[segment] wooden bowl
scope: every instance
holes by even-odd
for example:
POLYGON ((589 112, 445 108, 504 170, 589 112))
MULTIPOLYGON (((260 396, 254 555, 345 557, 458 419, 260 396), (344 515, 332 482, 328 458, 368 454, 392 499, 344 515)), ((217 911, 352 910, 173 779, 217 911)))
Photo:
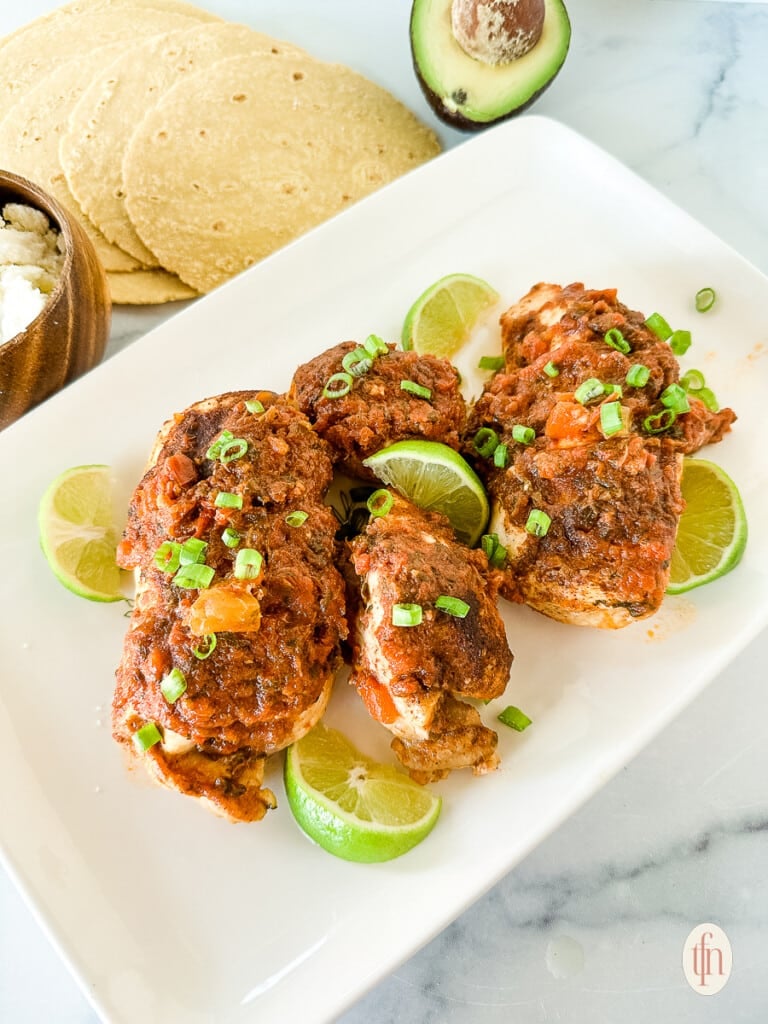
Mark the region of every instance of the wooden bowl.
POLYGON ((63 207, 31 181, 0 170, 0 212, 7 202, 20 202, 42 210, 62 236, 65 256, 61 277, 43 309, 24 331, 0 346, 0 431, 28 410, 98 363, 102 358, 110 329, 111 303, 105 273, 92 244, 82 228, 63 207))

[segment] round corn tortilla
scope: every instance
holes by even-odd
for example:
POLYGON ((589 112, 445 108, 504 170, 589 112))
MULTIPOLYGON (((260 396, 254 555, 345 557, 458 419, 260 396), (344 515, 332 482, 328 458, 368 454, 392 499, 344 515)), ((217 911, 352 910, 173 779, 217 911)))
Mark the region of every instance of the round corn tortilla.
POLYGON ((122 170, 123 156, 136 125, 146 111, 181 77, 207 68, 224 58, 245 53, 257 53, 266 59, 284 54, 300 55, 302 51, 253 31, 245 26, 222 22, 200 25, 152 37, 125 52, 100 74, 96 75, 73 109, 60 143, 59 156, 71 191, 88 217, 108 239, 148 267, 159 266, 158 260, 137 235, 125 209, 122 170))
POLYGON ((107 277, 113 304, 148 305, 197 298, 197 293, 174 275, 162 270, 148 269, 124 273, 108 273, 107 277))
POLYGON ((81 0, 49 13, 24 26, 0 42, 0 110, 7 110, 7 105, 61 64, 88 54, 89 50, 117 42, 132 44, 146 36, 203 22, 220 21, 217 17, 179 0, 81 0))
POLYGON ((303 57, 266 60, 258 56, 240 56, 221 61, 204 72, 181 78, 146 115, 131 138, 122 167, 127 209, 140 237, 163 265, 200 292, 206 292, 320 222, 439 152, 438 138, 390 94, 348 68, 303 57))
POLYGON ((76 217, 90 238, 106 271, 130 271, 140 268, 140 263, 117 247, 110 244, 85 216, 69 190, 59 159, 59 141, 72 107, 89 83, 94 71, 108 65, 124 48, 117 44, 88 51, 79 58, 58 66, 35 86, 29 88, 17 98, 0 124, 0 167, 22 175, 38 184, 63 205, 76 217))

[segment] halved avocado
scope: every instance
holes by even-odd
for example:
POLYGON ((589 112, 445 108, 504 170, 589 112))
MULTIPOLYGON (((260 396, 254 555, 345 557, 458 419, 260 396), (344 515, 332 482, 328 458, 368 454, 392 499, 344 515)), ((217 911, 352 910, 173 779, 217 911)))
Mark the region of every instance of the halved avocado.
POLYGON ((411 13, 410 36, 414 67, 422 89, 437 116, 455 127, 467 130, 478 130, 522 112, 542 93, 553 80, 564 63, 569 47, 571 31, 569 18, 562 0, 545 0, 545 14, 541 36, 533 48, 523 56, 507 64, 486 64, 468 55, 454 37, 451 21, 452 0, 414 0, 411 13))

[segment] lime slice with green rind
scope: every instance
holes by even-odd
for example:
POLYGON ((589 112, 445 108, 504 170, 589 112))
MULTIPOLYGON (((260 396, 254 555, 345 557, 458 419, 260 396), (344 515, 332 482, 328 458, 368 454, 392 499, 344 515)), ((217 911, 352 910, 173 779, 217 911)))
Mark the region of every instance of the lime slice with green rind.
POLYGON ((413 349, 420 355, 428 354, 448 359, 452 358, 465 344, 482 313, 497 303, 500 295, 485 281, 472 275, 456 273, 442 278, 423 292, 411 307, 406 316, 402 332, 402 347, 407 350, 413 349))
POLYGON ((287 750, 284 777, 289 806, 300 827, 325 850, 345 860, 369 863, 390 860, 407 852, 423 840, 434 827, 441 809, 441 799, 394 767, 377 763, 358 751, 341 733, 321 723, 287 750))
POLYGON ((748 536, 747 519, 737 485, 720 467, 706 460, 687 458, 683 462, 682 493, 687 505, 680 520, 671 563, 670 581, 666 591, 671 594, 680 594, 718 579, 735 568, 743 556, 748 536))
POLYGON ((96 601, 108 602, 122 600, 120 571, 115 559, 118 536, 114 522, 111 471, 106 465, 85 465, 66 470, 51 483, 41 500, 38 517, 41 547, 54 574, 65 587, 79 596, 96 601))

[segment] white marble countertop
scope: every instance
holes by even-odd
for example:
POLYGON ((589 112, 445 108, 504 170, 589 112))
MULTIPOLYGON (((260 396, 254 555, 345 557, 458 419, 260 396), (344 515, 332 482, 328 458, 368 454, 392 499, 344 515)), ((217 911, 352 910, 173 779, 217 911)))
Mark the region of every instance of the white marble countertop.
MULTIPOLYGON (((589 1022, 747 1024, 768 1015, 768 889, 763 878, 768 857, 768 734, 764 688, 768 633, 763 633, 663 734, 479 902, 344 1015, 343 1024, 381 1024, 395 1020, 426 1024, 589 1022), (681 968, 683 944, 692 927, 711 920, 725 929, 733 949, 733 974, 722 992, 707 1000, 689 989, 681 968)), ((768 47, 768 8, 764 4, 679 0, 570 0, 574 33, 570 54, 560 77, 533 109, 563 121, 614 154, 768 274, 768 96, 765 63, 768 47)), ((427 120, 431 118, 412 75, 407 38, 408 0, 378 4, 330 0, 321 5, 304 0, 206 0, 210 9, 303 45, 320 56, 345 61, 387 86, 427 120)), ((96 1024, 95 1015, 8 879, 0 873, 0 1021, 16 1024, 96 1024)), ((170 308, 116 312, 108 355, 134 339, 171 313, 170 308)), ((0 4, 0 35, 54 6, 44 0, 28 0, 25 5, 0 4)), ((433 121, 446 145, 458 145, 465 137, 433 121)))

